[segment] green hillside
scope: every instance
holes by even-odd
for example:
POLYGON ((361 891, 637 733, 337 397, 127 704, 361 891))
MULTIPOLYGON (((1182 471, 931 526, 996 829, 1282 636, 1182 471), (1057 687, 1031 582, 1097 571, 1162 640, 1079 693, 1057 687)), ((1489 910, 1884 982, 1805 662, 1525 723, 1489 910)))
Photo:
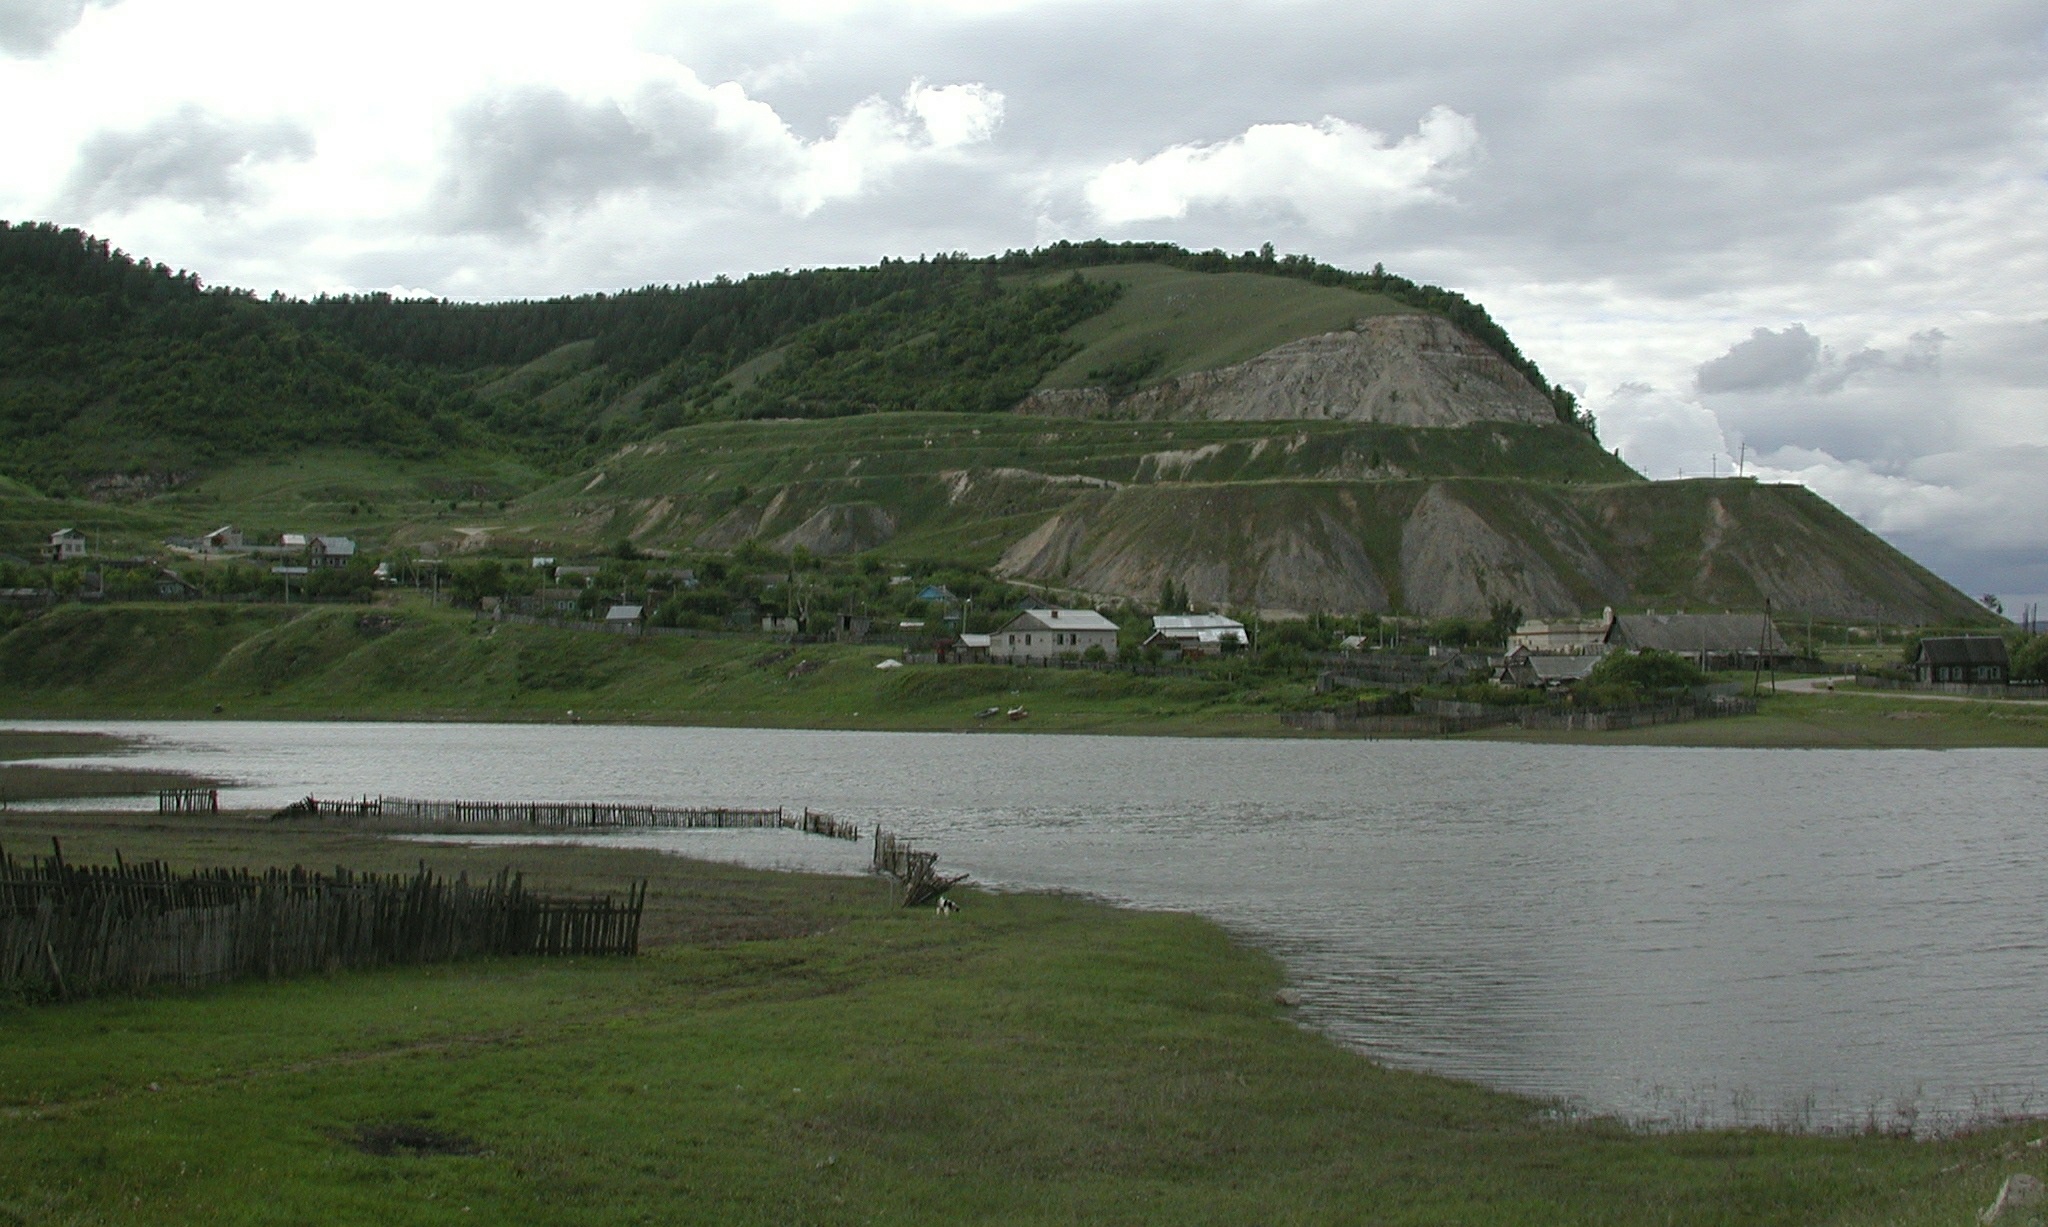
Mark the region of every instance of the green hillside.
POLYGON ((1385 295, 1252 273, 1202 274, 1160 264, 1106 266, 1086 271, 1087 279, 1118 284, 1123 290, 1113 306, 1068 331, 1068 336, 1082 347, 1043 377, 1038 386, 1054 389, 1093 386, 1121 378, 1132 383, 1202 371, 1241 362, 1286 342, 1348 327, 1360 317, 1415 309, 1385 295))
POLYGON ((1658 605, 1773 606, 1829 619, 1952 624, 1982 617, 1972 602, 1804 490, 1739 483, 1647 483, 1599 445, 1568 394, 1551 386, 1480 306, 1444 288, 1262 252, 1198 253, 1160 244, 1061 243, 1033 251, 792 272, 534 302, 463 304, 371 296, 260 300, 124 254, 73 230, 0 224, 0 554, 31 558, 57 527, 81 528, 97 556, 160 555, 164 541, 235 522, 256 541, 288 532, 341 533, 398 556, 651 553, 686 558, 750 551, 893 566, 916 559, 1083 601, 1146 601, 1169 586, 1204 605, 1269 611, 1480 616, 1507 606, 1535 615, 1658 605), (1118 411, 1244 377, 1278 389, 1346 388, 1152 419, 1118 411), (1261 364, 1238 365, 1299 340, 1345 334, 1261 364), (1431 317, 1392 327, 1369 321, 1401 313, 1431 317))
MULTIPOLYGON (((1099 367, 1120 384, 1242 359, 1282 341, 1394 309, 1439 313, 1465 329, 1545 392, 1554 392, 1482 308, 1456 293, 1382 272, 1351 273, 1300 258, 1194 252, 1158 244, 1067 244, 982 258, 953 256, 529 302, 467 304, 372 295, 293 300, 204 286, 197 276, 131 256, 80 232, 37 223, 0 224, 0 475, 52 492, 129 494, 179 485, 247 459, 339 446, 413 460, 484 449, 564 472, 614 448, 689 422, 750 417, 828 417, 893 410, 1002 412, 1049 379, 1068 387, 1099 367)), ((1569 396, 1556 392, 1561 417, 1571 418, 1569 396)))

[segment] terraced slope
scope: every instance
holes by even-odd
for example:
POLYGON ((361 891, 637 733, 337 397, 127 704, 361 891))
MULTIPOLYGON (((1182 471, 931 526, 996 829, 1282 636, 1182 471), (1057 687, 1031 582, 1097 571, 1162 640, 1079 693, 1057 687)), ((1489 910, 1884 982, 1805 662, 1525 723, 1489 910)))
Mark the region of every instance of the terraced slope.
POLYGON ((1774 608, 1831 619, 1932 622, 1976 617, 1970 600, 1804 489, 1733 480, 1648 483, 1572 429, 1505 423, 1426 429, 1351 423, 1045 421, 1019 417, 879 415, 851 421, 726 424, 687 429, 619 451, 598 468, 519 500, 489 530, 503 542, 575 541, 596 548, 621 539, 672 551, 728 549, 748 540, 830 556, 874 552, 891 559, 944 558, 990 566, 1006 577, 1091 600, 1151 600, 1169 580, 1203 605, 1284 613, 1390 611, 1429 615, 1479 615, 1508 602, 1537 617, 1616 607, 1774 608))

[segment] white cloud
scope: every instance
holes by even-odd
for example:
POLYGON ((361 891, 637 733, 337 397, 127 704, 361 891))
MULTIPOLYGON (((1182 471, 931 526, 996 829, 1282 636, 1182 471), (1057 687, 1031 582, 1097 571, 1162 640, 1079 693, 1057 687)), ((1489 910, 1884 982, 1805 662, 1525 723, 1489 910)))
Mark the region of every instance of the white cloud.
POLYGON ((831 201, 857 196, 907 162, 934 155, 947 155, 965 146, 989 141, 1002 120, 1004 96, 980 84, 929 87, 917 81, 898 104, 871 96, 835 122, 830 137, 805 142, 784 128, 770 143, 770 154, 793 170, 776 191, 784 206, 799 216, 807 216, 831 201))
POLYGON ((0 51, 12 56, 33 57, 49 52, 61 38, 82 20, 89 3, 104 7, 119 0, 0 0, 0 51))
POLYGON ((1127 159, 1103 168, 1087 183, 1083 195, 1099 220, 1110 225, 1186 217, 1191 208, 1211 206, 1289 210, 1323 230, 1351 230, 1361 214, 1436 199, 1438 183, 1459 173, 1479 149, 1479 134, 1472 119, 1439 105, 1422 118, 1416 133, 1391 144, 1378 132, 1333 116, 1316 123, 1259 124, 1219 144, 1178 144, 1140 161, 1127 159))
POLYGON ((1002 118, 1003 96, 979 83, 931 86, 915 81, 898 104, 869 96, 833 122, 830 136, 807 140, 797 135, 775 110, 733 82, 709 87, 687 70, 671 63, 665 73, 622 96, 576 97, 559 88, 529 83, 473 98, 455 112, 433 210, 448 228, 459 231, 538 234, 546 219, 576 214, 612 195, 648 192, 675 201, 708 194, 726 200, 770 200, 797 217, 808 216, 829 203, 861 196, 908 162, 953 156, 992 137, 1002 118))
POLYGON ((979 83, 930 87, 920 81, 914 84, 905 96, 905 107, 921 121, 934 148, 947 149, 983 142, 990 139, 1001 122, 1004 108, 1004 96, 979 83))

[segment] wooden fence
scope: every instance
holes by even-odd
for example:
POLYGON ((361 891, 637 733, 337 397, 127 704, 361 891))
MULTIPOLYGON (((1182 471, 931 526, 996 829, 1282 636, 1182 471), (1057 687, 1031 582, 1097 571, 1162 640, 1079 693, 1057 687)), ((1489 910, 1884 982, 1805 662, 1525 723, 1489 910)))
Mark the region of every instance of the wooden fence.
POLYGON ((361 826, 412 831, 676 829, 731 829, 784 828, 853 841, 861 838, 857 825, 808 808, 795 815, 781 807, 770 809, 660 806, 594 802, 488 802, 387 797, 324 800, 309 796, 274 813, 272 819, 337 818, 361 826))
POLYGON ((195 812, 216 813, 220 810, 218 789, 210 788, 176 788, 157 790, 158 812, 164 813, 195 812))
POLYGON ((967 875, 944 876, 936 871, 937 854, 915 849, 909 840, 886 832, 878 826, 874 829, 872 871, 893 876, 904 888, 902 903, 907 908, 934 902, 948 890, 966 880, 967 875))
POLYGON ((185 987, 333 969, 419 963, 495 955, 636 955, 646 882, 629 887, 625 897, 549 897, 527 891, 520 876, 507 871, 482 882, 440 878, 422 868, 410 876, 283 870, 212 869, 178 874, 160 863, 83 866, 65 863, 60 847, 52 857, 19 861, 0 850, 0 992, 35 999, 72 999, 170 986, 185 987))

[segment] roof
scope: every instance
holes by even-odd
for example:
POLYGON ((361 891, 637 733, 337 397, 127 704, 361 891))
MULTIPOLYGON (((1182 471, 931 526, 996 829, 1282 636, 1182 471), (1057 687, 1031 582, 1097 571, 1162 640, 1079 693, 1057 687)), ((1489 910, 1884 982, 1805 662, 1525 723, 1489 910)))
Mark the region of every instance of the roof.
POLYGON ((955 595, 944 585, 929 585, 920 591, 918 599, 926 601, 952 601, 956 599, 955 595))
POLYGON ((55 531, 49 535, 53 541, 59 538, 83 538, 84 534, 74 528, 67 527, 55 531))
POLYGON ((1636 650, 1656 650, 1682 654, 1709 653, 1734 654, 1763 652, 1770 655, 1789 655, 1791 651, 1768 618, 1761 614, 1678 614, 1617 615, 1608 642, 1636 650))
POLYGON ((988 648, 991 644, 991 635, 982 633, 971 633, 963 632, 959 637, 959 643, 964 648, 988 648))
POLYGON ((349 537, 321 535, 311 538, 311 544, 316 544, 323 553, 336 556, 344 556, 353 555, 356 551, 356 545, 349 537))
POLYGON ((1950 636, 1922 639, 1916 663, 1934 665, 1989 665, 2010 666, 2006 642, 1998 636, 1950 636))
POLYGON ((1105 631, 1113 633, 1118 630, 1117 625, 1096 611, 1068 609, 1033 609, 1019 612, 1003 629, 1062 631, 1105 631))
POLYGON ((299 533, 286 532, 281 534, 280 541, 281 546, 289 548, 304 548, 308 543, 308 538, 305 534, 299 533))
POLYGON ((1584 680, 1603 658, 1587 655, 1531 654, 1525 659, 1537 678, 1543 683, 1556 683, 1584 680))
POLYGON ((610 622, 637 621, 641 618, 643 607, 639 605, 620 604, 611 606, 607 611, 605 621, 610 622))
POLYGON ((1155 615, 1152 619, 1153 628, 1158 631, 1197 631, 1244 630, 1243 625, 1240 621, 1216 614, 1190 614, 1186 615, 1155 615))

